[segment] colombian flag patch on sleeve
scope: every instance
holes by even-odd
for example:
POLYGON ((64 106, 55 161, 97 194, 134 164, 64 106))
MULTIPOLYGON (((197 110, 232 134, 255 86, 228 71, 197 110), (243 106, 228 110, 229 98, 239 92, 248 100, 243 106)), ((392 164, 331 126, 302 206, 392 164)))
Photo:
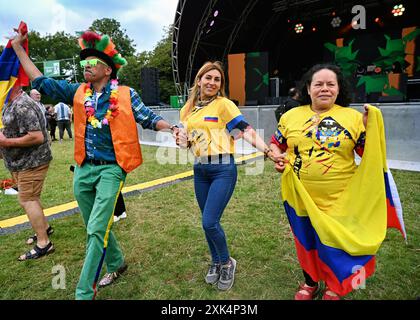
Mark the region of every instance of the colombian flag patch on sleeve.
POLYGON ((207 122, 218 122, 218 117, 204 117, 204 121, 207 122))

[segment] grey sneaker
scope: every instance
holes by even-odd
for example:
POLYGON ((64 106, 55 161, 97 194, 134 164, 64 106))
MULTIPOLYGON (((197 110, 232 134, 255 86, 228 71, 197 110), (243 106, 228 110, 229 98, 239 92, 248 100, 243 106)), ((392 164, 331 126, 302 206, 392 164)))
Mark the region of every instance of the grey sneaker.
POLYGON ((110 273, 106 273, 100 281, 99 280, 98 287, 101 288, 107 286, 113 283, 116 279, 120 277, 120 275, 126 271, 128 267, 128 265, 124 262, 122 266, 115 272, 110 273))
POLYGON ((236 260, 231 257, 230 258, 230 263, 221 266, 221 270, 220 277, 218 283, 218 289, 225 291, 230 289, 233 285, 234 281, 234 277, 237 263, 236 260))
POLYGON ((206 283, 211 284, 216 284, 219 279, 220 275, 220 271, 221 265, 219 264, 214 264, 210 265, 209 269, 205 278, 206 283))

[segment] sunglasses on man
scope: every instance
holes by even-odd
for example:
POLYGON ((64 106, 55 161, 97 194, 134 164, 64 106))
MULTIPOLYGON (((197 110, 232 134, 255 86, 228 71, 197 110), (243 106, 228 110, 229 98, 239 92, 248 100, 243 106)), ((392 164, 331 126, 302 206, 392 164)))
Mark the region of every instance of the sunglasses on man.
POLYGON ((97 62, 104 64, 105 66, 109 66, 105 62, 99 59, 95 58, 93 59, 85 60, 81 60, 80 62, 80 66, 84 68, 88 65, 92 67, 94 67, 99 63, 97 62))

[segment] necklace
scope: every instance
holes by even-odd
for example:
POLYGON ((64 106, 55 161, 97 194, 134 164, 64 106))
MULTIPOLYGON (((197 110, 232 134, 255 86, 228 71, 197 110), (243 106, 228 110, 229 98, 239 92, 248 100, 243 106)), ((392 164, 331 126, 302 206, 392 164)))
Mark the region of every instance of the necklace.
POLYGON ((199 109, 204 107, 211 103, 212 101, 216 99, 217 95, 216 95, 212 97, 208 100, 198 100, 198 103, 196 107, 199 108, 199 109))
POLYGON ((111 80, 111 86, 110 84, 111 91, 108 110, 106 112, 103 119, 101 121, 97 119, 95 115, 96 111, 94 107, 96 103, 95 98, 94 100, 93 96, 92 86, 90 82, 85 88, 85 94, 84 105, 87 117, 88 122, 95 128, 102 128, 103 125, 108 125, 111 120, 118 116, 119 112, 118 107, 118 80, 111 80))

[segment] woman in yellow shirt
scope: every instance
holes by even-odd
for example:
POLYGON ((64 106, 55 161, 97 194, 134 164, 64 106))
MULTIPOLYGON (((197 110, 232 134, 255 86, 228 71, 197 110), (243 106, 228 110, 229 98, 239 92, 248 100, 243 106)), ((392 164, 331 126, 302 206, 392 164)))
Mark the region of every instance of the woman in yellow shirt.
POLYGON ((237 132, 235 139, 241 137, 273 160, 272 152, 264 142, 248 124, 238 108, 225 94, 225 79, 223 70, 220 62, 206 62, 198 72, 188 100, 180 112, 180 118, 184 128, 180 129, 176 137, 177 144, 182 147, 189 147, 195 156, 194 173, 194 185, 196 198, 202 213, 202 224, 211 254, 212 262, 204 280, 210 284, 217 284, 219 290, 229 290, 233 285, 236 266, 236 260, 230 256, 224 231, 220 224, 220 220, 224 210, 228 203, 234 190, 237 178, 237 170, 233 155, 235 151, 233 133, 237 132))
MULTIPOLYGON (((312 67, 303 77, 301 90, 303 105, 287 112, 281 117, 277 130, 272 138, 270 147, 276 156, 283 159, 275 164, 276 171, 283 172, 287 163, 290 163, 291 167, 318 208, 324 213, 328 213, 345 188, 356 169, 354 151, 362 156, 364 148, 367 115, 348 107, 349 100, 346 85, 341 71, 337 66, 325 64, 312 67)), ((294 234, 298 257, 304 273, 305 283, 301 285, 295 296, 295 300, 312 300, 318 292, 318 280, 324 280, 328 284, 323 296, 323 300, 338 300, 340 296, 329 287, 328 283, 344 292, 343 287, 348 285, 351 274, 347 272, 349 266, 357 260, 340 250, 326 246, 320 242, 308 217, 297 216, 293 209, 285 203, 285 208, 294 234)), ((359 264, 365 265, 372 260, 372 256, 360 257, 359 264)))

